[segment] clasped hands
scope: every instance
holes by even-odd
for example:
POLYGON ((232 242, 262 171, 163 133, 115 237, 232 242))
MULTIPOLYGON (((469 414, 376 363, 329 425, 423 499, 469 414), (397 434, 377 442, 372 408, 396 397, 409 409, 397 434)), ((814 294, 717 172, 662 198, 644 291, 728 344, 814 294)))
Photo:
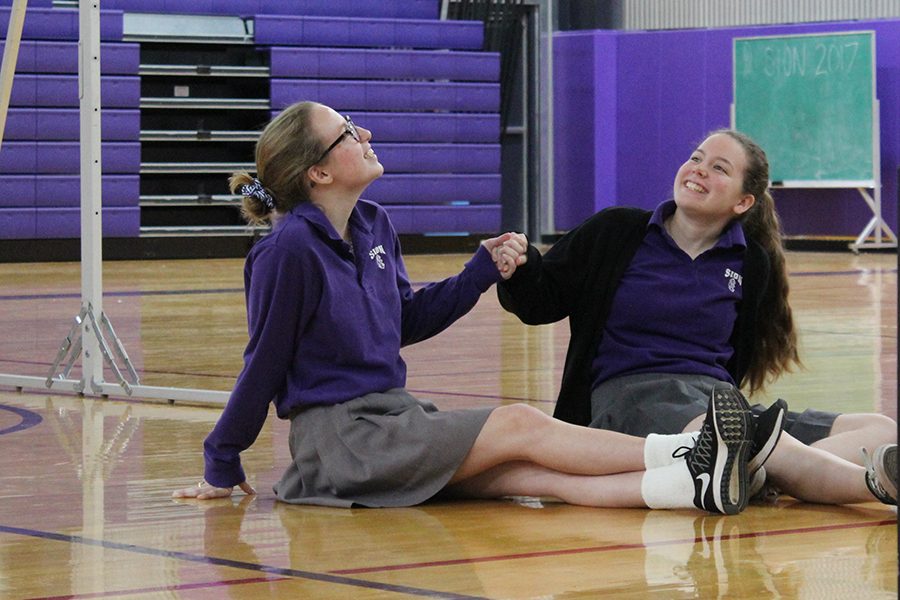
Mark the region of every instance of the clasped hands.
POLYGON ((515 232, 508 232, 496 237, 485 240, 481 243, 490 253, 495 264, 503 279, 507 280, 512 276, 516 269, 527 261, 528 240, 524 234, 515 232))

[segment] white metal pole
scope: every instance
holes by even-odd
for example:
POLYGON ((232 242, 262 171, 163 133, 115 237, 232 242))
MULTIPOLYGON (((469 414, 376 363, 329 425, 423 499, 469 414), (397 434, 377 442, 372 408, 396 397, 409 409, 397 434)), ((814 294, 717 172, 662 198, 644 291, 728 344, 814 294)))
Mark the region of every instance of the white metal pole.
POLYGON ((27 0, 13 0, 4 47, 2 63, 0 67, 0 143, 1 145, 9 106, 14 74, 24 23, 27 0))
MULTIPOLYGON (((100 24, 100 13, 99 0, 79 0, 79 75, 80 121, 81 263, 81 285, 82 303, 93 315, 95 322, 99 323, 103 309, 102 294, 102 208, 101 163, 100 24)), ((98 340, 91 328, 90 319, 86 319, 82 325, 83 348, 82 363, 82 374, 86 394, 95 393, 103 383, 103 361, 98 340)))

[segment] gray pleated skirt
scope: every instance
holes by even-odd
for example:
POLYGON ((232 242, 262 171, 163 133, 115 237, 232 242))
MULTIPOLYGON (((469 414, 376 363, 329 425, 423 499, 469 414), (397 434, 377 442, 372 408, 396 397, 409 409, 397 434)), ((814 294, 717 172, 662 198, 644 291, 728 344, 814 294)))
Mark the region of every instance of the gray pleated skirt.
MULTIPOLYGON (((651 433, 670 434, 682 432, 691 421, 706 412, 712 388, 719 381, 710 376, 655 373, 647 373, 618 377, 602 383, 593 390, 591 398, 592 421, 590 426, 645 437, 651 433)), ((801 413, 789 411, 785 419, 784 431, 805 444, 809 445, 828 436, 838 413, 808 409, 801 413)), ((751 408, 757 414, 765 410, 765 406, 755 403, 751 408)))
POLYGON ((273 489, 278 499, 287 503, 348 507, 355 505, 374 507, 413 506, 432 498, 445 487, 468 453, 493 408, 440 411, 430 402, 417 399, 399 387, 383 393, 372 393, 340 404, 305 408, 292 415, 289 442, 293 461, 273 489))

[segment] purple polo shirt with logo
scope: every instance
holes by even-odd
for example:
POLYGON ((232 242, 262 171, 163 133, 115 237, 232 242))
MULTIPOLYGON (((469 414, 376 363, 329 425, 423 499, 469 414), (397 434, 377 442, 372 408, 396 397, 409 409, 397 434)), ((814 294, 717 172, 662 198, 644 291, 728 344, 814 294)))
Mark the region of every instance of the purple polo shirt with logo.
POLYGON ((657 207, 648 225, 645 237, 619 284, 592 367, 594 387, 612 378, 642 373, 699 374, 734 383, 725 366, 734 352, 729 342, 737 316, 737 306, 742 297, 743 257, 746 243, 741 223, 734 221, 726 227, 715 246, 693 260, 680 249, 665 229, 663 223, 677 208, 671 199, 657 207))
POLYGON ((266 419, 270 402, 274 402, 279 417, 288 418, 294 409, 308 405, 341 403, 369 393, 406 386, 406 365, 400 355, 400 347, 434 336, 469 311, 484 291, 501 278, 488 252, 481 246, 460 274, 413 291, 400 253, 399 241, 383 207, 360 199, 348 220, 353 246, 344 242, 322 212, 310 203, 300 204, 278 221, 272 232, 252 247, 245 264, 245 290, 250 338, 244 354, 244 366, 221 416, 204 444, 206 481, 214 485, 228 488, 245 480, 238 455, 255 441, 266 419))

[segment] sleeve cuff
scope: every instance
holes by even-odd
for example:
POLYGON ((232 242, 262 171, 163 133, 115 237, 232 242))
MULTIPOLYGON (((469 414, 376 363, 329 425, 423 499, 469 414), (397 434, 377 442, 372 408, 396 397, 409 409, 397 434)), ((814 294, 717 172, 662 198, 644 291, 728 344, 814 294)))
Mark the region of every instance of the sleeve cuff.
POLYGON ((479 245, 478 249, 473 256, 465 265, 465 269, 471 276, 476 289, 483 293, 489 289, 494 284, 502 280, 500 273, 493 261, 488 250, 483 245, 479 245))

